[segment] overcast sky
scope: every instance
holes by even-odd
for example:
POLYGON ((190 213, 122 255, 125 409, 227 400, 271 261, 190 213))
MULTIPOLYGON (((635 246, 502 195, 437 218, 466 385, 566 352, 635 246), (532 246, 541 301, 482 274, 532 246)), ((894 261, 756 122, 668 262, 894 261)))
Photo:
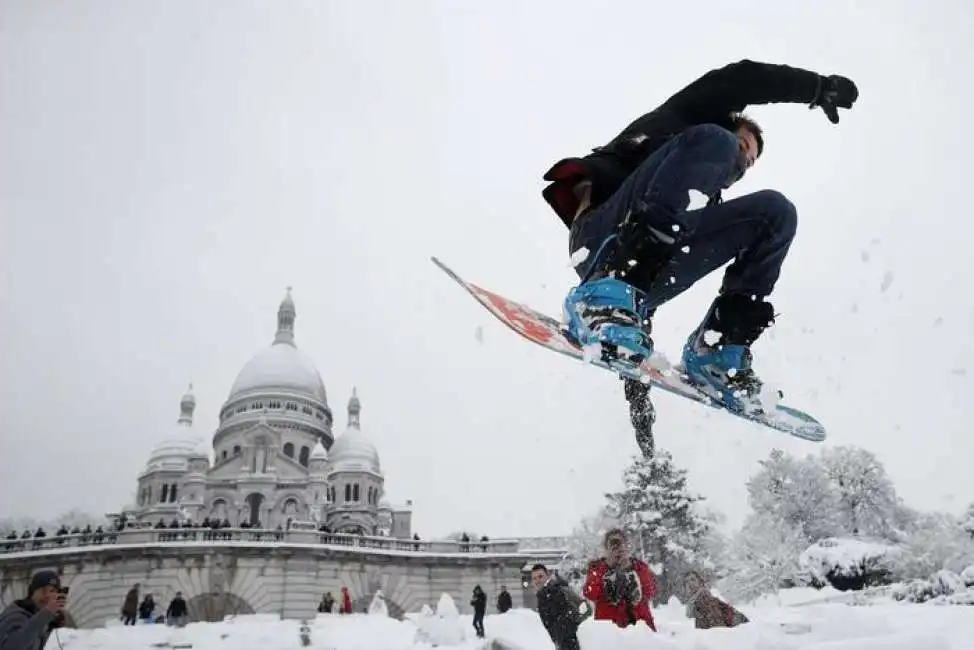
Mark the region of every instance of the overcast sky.
MULTIPOLYGON (((290 284, 297 307, 296 342, 322 372, 339 433, 353 384, 362 398, 362 426, 379 447, 390 500, 414 499, 414 528, 425 538, 465 527, 492 536, 562 534, 601 503, 636 449, 618 379, 530 345, 495 321, 427 260, 434 253, 473 281, 556 314, 575 277, 568 264, 567 231, 540 197, 542 173, 556 160, 605 143, 628 122, 707 70, 745 57, 851 76, 859 85, 861 100, 837 127, 800 104, 759 107, 750 111, 766 128, 767 152, 730 197, 765 187, 780 189, 799 206, 800 230, 774 296, 779 325, 755 346, 757 370, 828 425, 830 444, 861 445, 879 454, 909 505, 957 510, 974 499, 974 439, 965 412, 972 390, 972 301, 969 61, 974 57, 974 10, 965 2, 737 2, 677 3, 548 1, 440 2, 6 1, 0 11, 0 514, 50 517, 73 506, 104 513, 131 501, 147 454, 172 428, 186 383, 193 381, 198 402, 195 429, 210 436, 237 371, 273 339, 276 308, 290 284)), ((747 512, 744 481, 775 445, 800 455, 820 448, 670 396, 660 396, 657 441, 691 472, 691 483, 736 525, 747 512)), ((655 326, 658 346, 675 356, 720 283, 718 273, 660 311, 655 326)))

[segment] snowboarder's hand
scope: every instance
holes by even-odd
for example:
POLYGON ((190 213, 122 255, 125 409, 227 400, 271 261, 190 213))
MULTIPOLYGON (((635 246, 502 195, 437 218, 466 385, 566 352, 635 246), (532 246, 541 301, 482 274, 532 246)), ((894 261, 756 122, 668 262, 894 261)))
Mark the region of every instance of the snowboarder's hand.
POLYGON ((850 109, 859 96, 858 88, 851 79, 837 75, 833 75, 826 77, 821 77, 818 92, 811 104, 810 108, 820 107, 833 125, 839 123, 838 108, 850 109))

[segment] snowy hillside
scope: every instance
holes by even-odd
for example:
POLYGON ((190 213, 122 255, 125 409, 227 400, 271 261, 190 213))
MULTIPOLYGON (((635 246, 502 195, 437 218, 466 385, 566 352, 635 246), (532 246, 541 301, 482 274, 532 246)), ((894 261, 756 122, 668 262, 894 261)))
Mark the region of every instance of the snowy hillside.
MULTIPOLYGON (((695 630, 677 603, 657 609, 658 635, 643 627, 621 630, 608 623, 588 621, 578 630, 582 649, 753 650, 968 650, 974 633, 974 611, 970 607, 900 604, 881 596, 872 600, 828 590, 795 589, 781 592, 780 599, 769 599, 743 611, 755 622, 733 629, 695 630)), ((402 622, 380 615, 320 615, 307 626, 308 647, 317 650, 399 650, 436 647, 549 650, 552 646, 534 611, 520 610, 486 617, 487 641, 474 638, 469 616, 457 616, 451 603, 440 602, 436 612, 412 615, 402 622)), ((191 648, 195 650, 272 650, 303 647, 301 622, 283 621, 273 615, 252 615, 212 624, 191 624, 182 630, 159 625, 122 627, 112 621, 107 628, 92 630, 60 630, 60 640, 64 650, 149 650, 159 648, 191 648)))

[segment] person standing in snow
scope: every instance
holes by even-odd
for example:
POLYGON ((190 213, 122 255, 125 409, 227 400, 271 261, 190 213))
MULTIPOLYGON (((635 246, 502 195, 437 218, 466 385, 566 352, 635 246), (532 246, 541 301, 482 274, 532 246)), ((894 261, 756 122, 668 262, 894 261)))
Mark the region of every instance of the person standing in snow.
POLYGON ((479 584, 473 588, 473 597, 470 603, 474 610, 473 621, 473 625, 477 638, 483 638, 485 634, 484 629, 484 620, 487 603, 487 596, 479 584))
POLYGON ((507 591, 506 586, 502 586, 497 597, 496 607, 498 612, 503 614, 511 609, 513 605, 511 594, 507 591))
POLYGON ((175 595, 170 602, 167 608, 166 617, 167 624, 179 627, 185 626, 188 616, 188 606, 181 592, 177 591, 175 595))
POLYGON ((123 625, 135 625, 137 620, 139 608, 139 594, 140 584, 136 583, 127 593, 124 599, 121 611, 121 617, 123 621, 123 625))
POLYGON ((592 613, 587 602, 573 591, 565 580, 559 576, 551 574, 543 564, 535 564, 531 571, 531 580, 536 589, 537 604, 539 617, 557 650, 579 650, 579 642, 577 638, 577 630, 582 621, 592 613))
POLYGON ((604 356, 625 368, 633 367, 652 354, 651 321, 657 309, 730 260, 719 294, 683 349, 683 364, 691 380, 717 393, 729 410, 752 411, 761 408, 756 399, 762 384, 751 368, 751 346, 774 321, 774 308, 766 299, 772 292, 798 226, 795 206, 778 191, 765 190, 723 201, 720 192, 740 180, 764 151, 763 129, 741 112, 748 106, 777 103, 799 103, 822 109, 833 125, 839 122, 838 108, 850 109, 859 96, 858 88, 850 79, 787 66, 743 60, 708 72, 635 121, 612 140, 586 156, 559 160, 543 177, 551 183, 541 193, 569 230, 569 250, 581 283, 566 296, 564 307, 571 335, 583 345, 600 344, 604 356))
POLYGON ((318 613, 332 613, 333 608, 335 603, 335 600, 331 592, 328 592, 323 595, 322 599, 317 608, 318 613))
POLYGON ((347 586, 341 587, 342 601, 340 609, 340 614, 352 614, 352 602, 347 586))
POLYGON ((56 571, 44 570, 34 574, 28 586, 27 598, 10 603, 0 614, 0 650, 43 650, 49 636, 54 629, 62 625, 66 594, 61 588, 60 579, 56 571))
POLYGON ((599 620, 611 620, 621 627, 633 625, 638 621, 644 621, 652 630, 656 629, 649 603, 656 593, 656 582, 654 574, 644 561, 630 556, 627 536, 623 530, 617 528, 608 531, 604 538, 605 556, 592 561, 589 565, 583 592, 584 597, 595 604, 594 619, 599 620))

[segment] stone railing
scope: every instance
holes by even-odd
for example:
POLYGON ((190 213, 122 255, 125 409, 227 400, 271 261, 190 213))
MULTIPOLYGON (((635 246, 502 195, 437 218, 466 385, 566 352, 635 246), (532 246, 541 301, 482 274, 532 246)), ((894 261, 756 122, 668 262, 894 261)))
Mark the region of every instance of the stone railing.
POLYGON ((135 529, 131 528, 120 531, 108 531, 101 533, 78 534, 11 540, 0 540, 0 554, 19 553, 121 544, 184 544, 188 542, 222 544, 235 542, 298 545, 338 546, 346 549, 355 548, 364 551, 388 551, 445 554, 514 554, 519 552, 518 540, 478 541, 465 542, 453 540, 418 540, 319 532, 311 530, 293 530, 289 531, 230 528, 213 529, 203 528, 170 528, 135 529))

